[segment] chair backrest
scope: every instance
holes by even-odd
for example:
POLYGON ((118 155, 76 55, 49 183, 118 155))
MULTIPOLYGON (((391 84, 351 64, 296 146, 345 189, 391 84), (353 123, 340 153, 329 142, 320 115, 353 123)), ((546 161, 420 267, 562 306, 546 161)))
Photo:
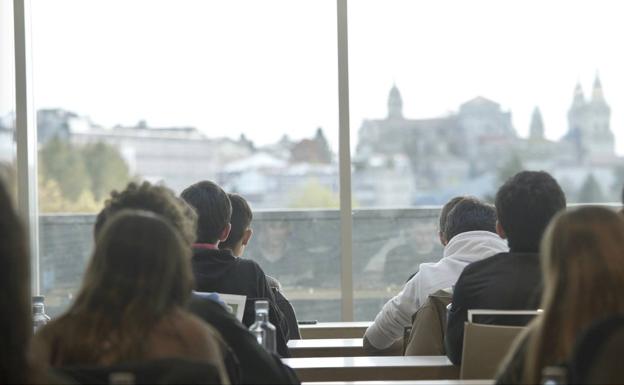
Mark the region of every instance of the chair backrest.
POLYGON ((500 364, 507 354, 514 340, 525 328, 520 326, 511 326, 489 325, 473 323, 473 316, 478 315, 522 316, 537 315, 541 311, 513 310, 479 310, 468 310, 468 322, 465 322, 462 359, 460 374, 460 379, 493 379, 500 364))
POLYGON ((63 367, 55 370, 62 376, 68 378, 80 384, 174 384, 220 384, 221 380, 218 369, 209 363, 182 359, 161 359, 146 362, 105 366, 79 366, 63 367))
POLYGON ((413 316, 411 331, 407 340, 404 355, 409 356, 422 356, 445 355, 444 338, 446 327, 446 306, 452 301, 452 294, 444 290, 440 290, 428 296, 425 302, 413 316))

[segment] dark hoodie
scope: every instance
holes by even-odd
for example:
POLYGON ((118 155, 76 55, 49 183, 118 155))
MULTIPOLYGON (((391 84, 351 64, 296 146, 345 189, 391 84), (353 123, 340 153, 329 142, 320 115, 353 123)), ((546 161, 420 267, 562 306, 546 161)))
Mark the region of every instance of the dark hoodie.
POLYGON ((196 282, 196 290, 200 292, 214 292, 226 294, 245 295, 247 299, 242 323, 248 327, 252 325, 255 320, 255 313, 254 304, 257 299, 265 299, 269 301, 270 310, 269 315, 269 320, 276 328, 277 351, 283 357, 289 357, 287 343, 289 335, 287 323, 277 304, 274 296, 267 281, 265 273, 256 262, 234 256, 230 250, 201 249, 197 248, 193 250, 192 266, 196 282))

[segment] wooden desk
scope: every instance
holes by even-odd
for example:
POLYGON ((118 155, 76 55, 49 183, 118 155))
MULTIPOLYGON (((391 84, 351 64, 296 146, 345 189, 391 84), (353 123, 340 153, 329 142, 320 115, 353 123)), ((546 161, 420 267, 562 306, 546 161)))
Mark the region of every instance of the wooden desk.
POLYGON ((284 363, 294 369, 301 381, 372 381, 407 380, 459 379, 459 368, 452 365, 446 356, 370 356, 368 357, 326 357, 304 358, 293 358, 283 359, 284 363))
POLYGON ((372 323, 370 320, 365 322, 322 322, 311 325, 299 325, 300 332, 303 339, 324 339, 347 338, 362 338, 366 330, 372 323))
POLYGON ((404 381, 399 380, 395 381, 364 381, 320 382, 303 382, 302 385, 492 385, 496 382, 493 380, 421 380, 413 381, 405 380, 404 381))
POLYGON ((365 356, 366 354, 363 349, 363 342, 362 338, 347 338, 345 339, 313 339, 291 340, 288 343, 289 350, 293 358, 302 357, 342 357, 365 356))
POLYGON ((492 385, 496 382, 493 380, 419 380, 415 381, 403 380, 405 381, 398 380, 396 381, 346 381, 338 382, 340 381, 332 382, 303 382, 302 385, 492 385))

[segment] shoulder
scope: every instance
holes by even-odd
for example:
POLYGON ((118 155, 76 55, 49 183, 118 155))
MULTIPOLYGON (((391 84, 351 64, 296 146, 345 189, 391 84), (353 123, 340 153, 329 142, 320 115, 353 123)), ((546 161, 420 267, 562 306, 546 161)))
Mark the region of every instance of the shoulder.
POLYGON ((468 276, 475 274, 479 272, 493 267, 504 261, 506 257, 510 255, 508 252, 502 252, 486 258, 469 264, 463 271, 460 277, 465 275, 468 276))

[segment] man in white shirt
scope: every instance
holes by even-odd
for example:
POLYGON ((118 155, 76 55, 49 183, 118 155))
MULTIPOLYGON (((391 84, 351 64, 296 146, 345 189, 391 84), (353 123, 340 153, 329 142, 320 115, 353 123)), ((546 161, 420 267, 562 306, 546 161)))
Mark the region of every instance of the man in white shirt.
POLYGON ((508 250, 507 242, 496 234, 496 212, 494 207, 471 197, 459 197, 447 202, 440 215, 440 240, 444 247, 443 257, 437 263, 424 263, 420 265, 419 270, 405 285, 401 292, 387 302, 365 333, 364 342, 365 349, 370 352, 379 352, 390 347, 403 336, 404 328, 412 325, 412 316, 424 303, 429 295, 439 290, 452 287, 465 267, 469 264, 508 250))

